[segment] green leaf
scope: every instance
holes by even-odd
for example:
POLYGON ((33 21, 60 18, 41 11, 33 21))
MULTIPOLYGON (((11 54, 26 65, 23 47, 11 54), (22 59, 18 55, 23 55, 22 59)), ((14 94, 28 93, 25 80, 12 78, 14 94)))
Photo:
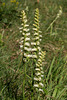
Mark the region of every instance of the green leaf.
POLYGON ((55 57, 54 57, 51 64, 47 77, 46 81, 47 80, 48 80, 52 70, 55 59, 55 57))

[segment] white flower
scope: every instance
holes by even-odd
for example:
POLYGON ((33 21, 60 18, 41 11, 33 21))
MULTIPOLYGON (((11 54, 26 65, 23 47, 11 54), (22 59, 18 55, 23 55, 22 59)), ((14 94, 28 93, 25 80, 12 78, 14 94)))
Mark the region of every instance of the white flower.
POLYGON ((41 77, 39 77, 39 81, 41 81, 41 77))
POLYGON ((39 37, 34 38, 37 39, 39 39, 39 37))
POLYGON ((31 55, 29 55, 25 53, 24 52, 24 56, 27 57, 31 57, 31 55))
POLYGON ((38 62, 41 62, 41 59, 38 59, 38 62))
POLYGON ((24 22, 25 24, 27 21, 27 19, 25 19, 24 22))
POLYGON ((41 38, 40 41, 42 40, 41 38))
POLYGON ((39 62, 39 65, 42 66, 42 64, 43 63, 39 62))
POLYGON ((43 73, 45 72, 41 71, 42 74, 45 74, 43 73))
POLYGON ((40 67, 41 70, 43 70, 43 67, 40 67))
POLYGON ((25 24, 25 28, 26 27, 30 25, 25 24))
POLYGON ((33 56, 29 55, 27 56, 31 58, 33 56))
POLYGON ((44 75, 41 75, 41 77, 44 77, 44 75))
POLYGON ((20 48, 23 48, 23 45, 20 45, 20 48))
POLYGON ((39 35, 39 37, 42 37, 42 35, 39 35))
POLYGON ((26 33, 26 36, 29 36, 30 34, 31 33, 26 33))
POLYGON ((39 41, 37 41, 37 45, 41 44, 39 42, 39 41))
POLYGON ((39 87, 39 85, 38 84, 34 84, 34 87, 39 87))
POLYGON ((19 42, 22 43, 23 43, 23 41, 19 42))
POLYGON ((31 51, 31 48, 24 47, 24 50, 31 51))
POLYGON ((26 41, 30 40, 31 39, 26 37, 25 40, 26 41))
POLYGON ((23 37, 22 36, 20 40, 23 40, 25 38, 23 37))
POLYGON ((38 33, 34 33, 34 35, 38 35, 38 33))
POLYGON ((21 33, 24 35, 25 35, 25 33, 21 33))
POLYGON ((34 77, 35 82, 36 81, 39 81, 39 78, 34 77))
POLYGON ((40 69, 39 68, 35 68, 36 71, 40 71, 40 69))
POLYGON ((39 91, 44 92, 43 89, 39 89, 39 91))
POLYGON ((31 45, 36 45, 36 43, 35 42, 31 42, 31 45))
POLYGON ((24 56, 27 57, 27 55, 28 54, 24 53, 24 56))
POLYGON ((31 55, 27 55, 26 57, 31 57, 31 55))
POLYGON ((27 32, 30 30, 28 29, 24 28, 26 29, 22 29, 27 32))
MULTIPOLYGON (((37 56, 35 55, 29 55, 25 53, 24 52, 24 56, 27 57, 33 58, 37 58, 37 56)), ((29 49, 29 51, 30 51, 30 50, 29 49)))
POLYGON ((38 47, 38 50, 41 51, 41 49, 42 48, 38 47))
POLYGON ((23 19, 21 18, 20 18, 21 20, 23 19))
POLYGON ((40 30, 39 33, 42 33, 40 30))
POLYGON ((37 51, 37 48, 33 48, 33 49, 30 50, 32 51, 37 51))
POLYGON ((26 18, 25 13, 23 17, 25 20, 26 18))
POLYGON ((33 30, 37 31, 37 28, 33 28, 33 30))
POLYGON ((42 73, 37 72, 39 73, 36 73, 37 76, 41 74, 42 73))
POLYGON ((31 55, 32 58, 37 58, 37 55, 31 55))
POLYGON ((41 55, 41 52, 39 52, 39 55, 41 55))
POLYGON ((58 12, 57 17, 58 19, 62 13, 62 10, 59 10, 59 14, 58 12))
POLYGON ((39 83, 40 86, 44 87, 43 83, 39 83))
POLYGON ((38 63, 35 65, 39 67, 40 66, 38 63))
POLYGON ((27 41, 25 44, 26 46, 30 46, 30 45, 27 41))
POLYGON ((44 58, 40 55, 40 57, 39 55, 40 59, 44 58))
POLYGON ((23 29, 23 27, 20 27, 19 30, 23 29))
POLYGON ((22 31, 19 32, 22 33, 22 31))
POLYGON ((25 25, 23 23, 20 25, 25 25))

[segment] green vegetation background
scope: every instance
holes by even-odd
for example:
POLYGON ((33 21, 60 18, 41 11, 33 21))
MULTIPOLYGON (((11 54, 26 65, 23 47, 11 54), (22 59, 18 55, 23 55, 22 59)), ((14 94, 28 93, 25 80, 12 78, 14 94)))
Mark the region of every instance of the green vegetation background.
MULTIPOLYGON (((9 76, 8 73, 8 71, 10 75, 14 75, 14 71, 17 69, 18 65, 20 66, 19 62, 20 63, 21 63, 20 60, 21 59, 19 53, 19 45, 18 40, 19 40, 21 36, 19 32, 19 28, 21 24, 20 18, 21 10, 23 10, 24 9, 27 15, 28 19, 28 23, 30 26, 31 34, 32 32, 32 30, 31 30, 33 26, 32 26, 34 19, 34 12, 36 8, 39 8, 40 14, 40 27, 43 36, 41 45, 42 49, 46 51, 45 66, 48 70, 47 66, 51 66, 50 65, 54 56, 57 58, 54 65, 55 67, 59 63, 58 60, 59 59, 61 58, 61 66, 62 65, 65 63, 62 60, 62 59, 66 57, 67 53, 67 0, 40 0, 40 1, 38 4, 36 0, 17 0, 13 2, 12 2, 9 0, 0 0, 0 71, 1 69, 0 74, 0 90, 4 89, 6 87, 4 87, 5 85, 3 84, 7 84, 6 81, 7 80, 12 79, 12 76, 9 76), (56 21, 53 25, 52 36, 49 34, 51 34, 51 30, 46 31, 48 27, 49 27, 51 23, 56 17, 60 6, 62 7, 62 15, 56 21), (4 74, 5 72, 8 78, 4 80, 4 77, 3 79, 1 78, 6 76, 4 74), (7 70, 7 74, 6 71, 3 69, 6 69, 7 70), (10 68, 11 70, 10 72, 9 70, 10 68)), ((44 99, 47 100, 53 100, 51 99, 44 99)), ((65 99, 59 99, 62 100, 67 100, 65 99)), ((7 99, 3 99, 1 100, 5 100, 7 99)), ((21 91, 22 90, 18 91, 21 92, 21 91)), ((10 100, 9 97, 8 100, 10 100)), ((65 83, 66 84, 67 80, 65 83)), ((9 96, 10 98, 10 93, 9 96)), ((23 99, 18 99, 21 100, 23 99)), ((16 82, 15 84, 17 84, 16 82)), ((65 97, 67 97, 66 95, 65 97)), ((60 64, 59 65, 60 67, 60 64)))

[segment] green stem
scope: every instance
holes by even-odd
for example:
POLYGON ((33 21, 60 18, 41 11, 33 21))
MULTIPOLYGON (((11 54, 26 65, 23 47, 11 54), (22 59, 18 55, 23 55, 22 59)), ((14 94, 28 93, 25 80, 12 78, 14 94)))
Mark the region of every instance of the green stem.
MULTIPOLYGON (((31 78, 32 78, 32 93, 31 94, 32 95, 32 100, 34 100, 34 95, 33 95, 33 84, 34 84, 34 80, 33 80, 34 75, 33 75, 34 74, 34 70, 33 67, 32 67, 32 69, 31 69, 31 78)), ((33 64, 32 62, 31 64, 33 64)), ((31 66, 32 66, 32 65, 31 66)))
POLYGON ((32 100, 34 100, 34 87, 33 89, 34 81, 34 75, 35 63, 36 63, 35 60, 32 60, 31 66, 34 65, 31 70, 31 74, 32 82, 32 90, 31 97, 32 95, 32 100))
POLYGON ((28 64, 25 64, 24 68, 23 72, 24 70, 24 74, 23 85, 23 100, 25 100, 25 95, 24 88, 25 90, 25 85, 26 73, 26 65, 28 64))
POLYGON ((53 25, 52 23, 51 27, 50 36, 52 35, 53 25))
POLYGON ((47 32, 54 23, 58 18, 59 17, 56 17, 47 29, 46 32, 47 32))
POLYGON ((40 100, 40 93, 38 91, 38 99, 36 100, 40 100))

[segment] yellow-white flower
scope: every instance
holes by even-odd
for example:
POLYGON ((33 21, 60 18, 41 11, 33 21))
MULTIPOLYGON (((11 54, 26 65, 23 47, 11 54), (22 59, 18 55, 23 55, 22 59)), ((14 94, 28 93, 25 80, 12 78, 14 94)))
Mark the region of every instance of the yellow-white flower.
POLYGON ((31 33, 27 33, 26 36, 29 36, 30 34, 31 33))
POLYGON ((41 75, 41 77, 44 77, 44 75, 41 75))
POLYGON ((32 55, 32 58, 37 58, 37 55, 32 55))
POLYGON ((26 37, 25 40, 26 41, 30 40, 30 38, 26 37))
POLYGON ((22 33, 22 31, 19 32, 22 33))
POLYGON ((38 37, 35 38, 36 40, 40 38, 38 37))
POLYGON ((37 31, 37 28, 33 28, 33 30, 37 31))
POLYGON ((39 83, 40 86, 44 87, 43 83, 39 83))
POLYGON ((38 50, 41 51, 41 49, 42 48, 38 47, 38 50))
POLYGON ((25 47, 24 46, 24 50, 29 51, 31 51, 31 48, 25 47))
POLYGON ((24 27, 23 31, 28 32, 30 30, 25 28, 24 27))
POLYGON ((25 46, 30 46, 30 43, 26 42, 25 41, 25 46))
POLYGON ((31 45, 36 45, 36 43, 35 42, 31 42, 31 45))
POLYGON ((33 86, 36 88, 38 88, 38 91, 43 92, 43 86, 44 88, 43 80, 44 74, 43 69, 42 65, 43 67, 43 63, 42 63, 44 58, 45 52, 41 51, 41 55, 40 53, 39 58, 36 64, 35 72, 34 83, 35 84, 36 84, 40 87, 36 87, 36 85, 33 86))
POLYGON ((30 25, 26 24, 25 23, 25 27, 28 27, 30 25))
POLYGON ((27 23, 27 20, 25 18, 24 23, 27 23))
POLYGON ((32 51, 37 51, 37 48, 33 48, 33 49, 30 50, 32 51))
POLYGON ((41 74, 40 72, 39 72, 34 74, 37 76, 41 74))
POLYGON ((44 92, 43 89, 39 89, 40 92, 44 92))
POLYGON ((38 33, 34 33, 34 35, 38 35, 38 33))
POLYGON ((20 45, 20 48, 23 48, 23 45, 20 45))
POLYGON ((39 35, 39 37, 42 37, 42 35, 39 35))
POLYGON ((34 87, 39 87, 39 85, 38 84, 34 84, 34 87))
POLYGON ((35 68, 36 71, 40 71, 40 69, 39 68, 35 68))
POLYGON ((37 41, 37 45, 41 44, 39 43, 41 42, 37 41))
POLYGON ((24 27, 20 27, 19 30, 22 30, 23 28, 24 27))

